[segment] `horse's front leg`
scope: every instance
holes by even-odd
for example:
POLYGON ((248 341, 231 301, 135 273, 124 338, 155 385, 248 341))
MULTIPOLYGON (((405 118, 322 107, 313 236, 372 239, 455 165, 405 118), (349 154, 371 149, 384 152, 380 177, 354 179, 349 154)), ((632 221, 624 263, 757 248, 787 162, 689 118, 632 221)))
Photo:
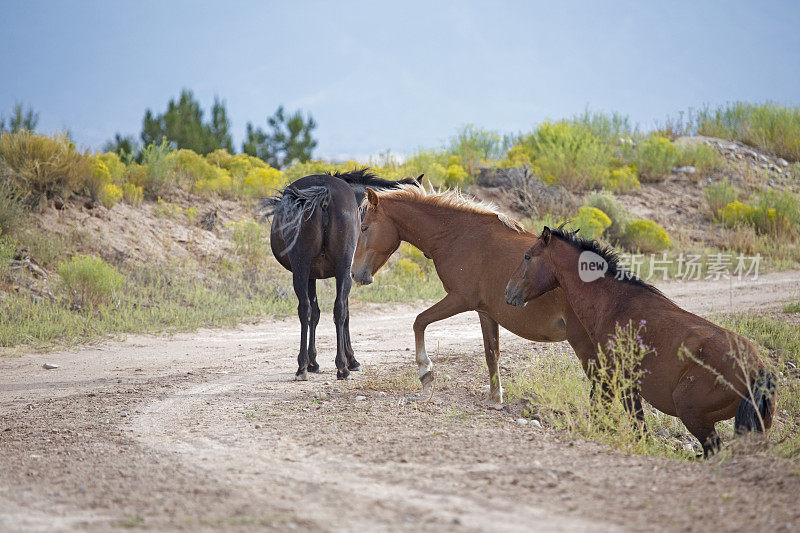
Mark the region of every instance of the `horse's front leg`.
POLYGON ((503 391, 499 371, 499 327, 497 322, 488 315, 482 312, 478 312, 480 319, 484 343, 486 360, 489 374, 490 388, 490 399, 495 402, 499 403, 503 403, 503 391))
POLYGON ((434 380, 433 365, 426 352, 424 337, 426 327, 431 323, 448 318, 462 312, 469 310, 469 307, 462 302, 461 298, 453 294, 449 294, 440 301, 418 315, 414 323, 413 328, 415 334, 416 356, 416 360, 419 370, 419 378, 423 387, 423 391, 427 392, 431 387, 434 380))

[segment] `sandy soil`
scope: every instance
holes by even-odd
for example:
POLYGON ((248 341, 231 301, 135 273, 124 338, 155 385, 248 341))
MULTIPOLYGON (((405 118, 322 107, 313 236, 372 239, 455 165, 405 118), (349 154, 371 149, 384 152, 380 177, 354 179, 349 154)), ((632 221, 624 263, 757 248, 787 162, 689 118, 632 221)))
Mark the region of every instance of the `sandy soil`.
MULTIPOLYGON (((550 429, 518 424, 512 411, 494 409, 486 400, 480 327, 473 312, 430 326, 427 338, 429 353, 438 353, 439 386, 431 403, 418 402, 406 383, 415 388, 414 378, 391 385, 387 376, 406 376, 413 365, 411 324, 424 303, 390 308, 351 304, 355 354, 369 371, 348 382, 336 382, 333 364, 334 334, 330 316, 324 316, 317 334, 322 373, 305 382, 292 382, 299 333, 296 319, 274 320, 227 330, 202 330, 169 338, 141 336, 71 350, 0 359, 0 529, 34 531, 143 527, 156 530, 255 529, 334 531, 453 531, 779 530, 800 528, 800 477, 793 463, 755 455, 740 455, 728 460, 682 462, 656 457, 629 456, 583 440, 571 440, 550 429), (45 361, 60 365, 56 370, 44 370, 45 361)), ((759 281, 672 283, 661 288, 682 305, 698 313, 776 310, 800 285, 800 271, 764 275, 759 281)), ((509 376, 526 356, 545 347, 502 332, 502 375, 509 376)))

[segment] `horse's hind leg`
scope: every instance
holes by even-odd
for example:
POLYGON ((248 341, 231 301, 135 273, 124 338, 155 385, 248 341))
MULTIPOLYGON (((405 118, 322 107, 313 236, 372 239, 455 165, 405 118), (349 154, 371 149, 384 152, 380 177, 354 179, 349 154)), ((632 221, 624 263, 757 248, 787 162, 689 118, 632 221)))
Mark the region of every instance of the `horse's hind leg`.
POLYGON ((309 273, 307 267, 306 269, 297 269, 293 271, 293 284, 296 295, 298 299, 298 315, 301 325, 301 338, 300 349, 298 357, 298 369, 296 373, 295 380, 308 380, 307 370, 308 362, 307 336, 311 317, 311 306, 308 292, 309 282, 308 275, 309 273))
POLYGON ((499 330, 498 323, 487 314, 479 312, 479 316, 482 330, 487 365, 489 374, 490 388, 490 399, 495 402, 499 403, 503 403, 503 392, 499 372, 499 330))
POLYGON ((637 429, 643 433, 647 433, 643 408, 641 401, 641 393, 637 390, 631 390, 626 393, 624 399, 624 406, 627 412, 635 417, 635 429, 637 429))
POLYGON ((345 346, 348 369, 351 371, 361 371, 362 369, 360 363, 355 358, 351 342, 351 338, 349 328, 349 297, 346 307, 346 316, 344 324, 345 346))
POLYGON ((320 368, 316 360, 317 353, 315 343, 315 333, 320 317, 320 311, 316 291, 316 279, 309 278, 308 283, 308 295, 311 308, 310 315, 308 349, 308 372, 318 373, 320 368))
POLYGON ((715 421, 710 415, 707 408, 708 393, 709 383, 702 379, 704 371, 691 371, 686 373, 685 377, 679 382, 672 395, 677 415, 692 435, 697 438, 703 449, 703 456, 708 457, 720 449, 721 442, 715 430, 715 421))
POLYGON ((337 379, 348 379, 350 372, 347 366, 346 347, 346 339, 344 331, 345 322, 347 318, 348 306, 348 300, 351 284, 349 270, 344 271, 336 274, 336 298, 334 304, 334 321, 336 329, 337 343, 337 352, 335 362, 337 369, 337 379))

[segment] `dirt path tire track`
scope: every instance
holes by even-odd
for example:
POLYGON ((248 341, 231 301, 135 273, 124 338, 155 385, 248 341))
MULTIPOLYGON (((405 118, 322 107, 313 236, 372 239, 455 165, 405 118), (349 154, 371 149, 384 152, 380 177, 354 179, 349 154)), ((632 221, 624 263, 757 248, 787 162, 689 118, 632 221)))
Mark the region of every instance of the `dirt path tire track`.
MULTIPOLYGON (((566 447, 559 437, 515 426, 506 414, 485 410, 477 393, 451 386, 428 411, 418 411, 398 393, 357 400, 359 375, 353 383, 336 383, 333 367, 334 331, 327 316, 318 328, 320 361, 325 372, 302 384, 289 381, 296 364, 297 323, 292 318, 225 330, 203 330, 166 339, 144 336, 46 355, 34 354, 0 361, 3 377, 0 392, 6 430, 0 434, 0 467, 8 467, 9 477, 0 489, 0 527, 11 529, 67 529, 86 523, 114 525, 131 510, 152 528, 198 527, 229 528, 265 527, 322 530, 527 530, 589 530, 646 529, 648 516, 668 516, 685 491, 714 476, 691 465, 663 465, 664 460, 608 454, 590 443, 566 447), (94 468, 72 474, 69 457, 51 461, 41 426, 56 416, 68 427, 81 425, 84 434, 105 445, 102 459, 89 455, 94 468), (67 495, 54 507, 53 488, 93 482, 85 476, 125 476, 130 454, 142 461, 141 484, 119 485, 138 503, 113 506, 102 500, 102 492, 87 501, 67 495), (646 470, 664 468, 665 483, 675 475, 670 500, 661 501, 658 508, 629 513, 612 495, 603 500, 608 484, 635 500, 644 498, 624 484, 627 471, 634 479, 646 470), (172 509, 147 501, 147 492, 175 491, 172 509), (89 398, 97 405, 97 414, 88 420, 76 406, 89 398), (62 367, 49 373, 40 368, 44 359, 58 362, 62 367), (206 492, 195 498, 189 486, 202 483, 206 492), (11 479, 23 484, 33 471, 21 498, 11 479), (313 401, 314 392, 326 392, 331 401, 313 401), (117 462, 107 453, 123 449, 117 462), (600 514, 603 509, 619 509, 617 515, 600 514), (455 411, 476 422, 467 426, 455 411)), ((800 287, 800 271, 769 274, 756 280, 664 284, 663 291, 696 313, 774 310, 800 287)), ((402 305, 389 309, 351 304, 354 347, 362 364, 403 369, 412 364, 410 325, 424 305, 402 305)), ((429 327, 428 350, 453 357, 452 367, 439 365, 440 377, 447 372, 469 374, 482 360, 480 329, 474 313, 467 313, 429 327)), ((519 358, 541 346, 501 332, 503 359, 519 358)), ((83 448, 71 442, 63 448, 67 456, 83 448)), ((742 499, 754 487, 741 483, 742 499)), ((782 520, 788 515, 779 511, 773 519, 782 520)), ((774 471, 771 462, 760 467, 774 471)))

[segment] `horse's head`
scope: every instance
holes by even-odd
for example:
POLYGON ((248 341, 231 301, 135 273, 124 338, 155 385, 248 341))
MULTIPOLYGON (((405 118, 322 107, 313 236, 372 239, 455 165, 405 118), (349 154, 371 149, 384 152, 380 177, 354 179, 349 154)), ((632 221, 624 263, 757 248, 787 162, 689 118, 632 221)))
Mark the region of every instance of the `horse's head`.
POLYGON ((506 302, 511 305, 521 308, 527 302, 540 296, 556 287, 558 283, 554 271, 554 267, 548 256, 549 248, 551 244, 552 237, 550 228, 545 226, 539 238, 526 253, 523 260, 513 273, 507 285, 505 292, 506 302))
POLYGON ((381 207, 379 197, 373 189, 366 188, 367 204, 361 225, 360 234, 351 269, 351 275, 358 284, 372 284, 374 274, 381 268, 400 245, 400 237, 394 222, 389 218, 381 207))

